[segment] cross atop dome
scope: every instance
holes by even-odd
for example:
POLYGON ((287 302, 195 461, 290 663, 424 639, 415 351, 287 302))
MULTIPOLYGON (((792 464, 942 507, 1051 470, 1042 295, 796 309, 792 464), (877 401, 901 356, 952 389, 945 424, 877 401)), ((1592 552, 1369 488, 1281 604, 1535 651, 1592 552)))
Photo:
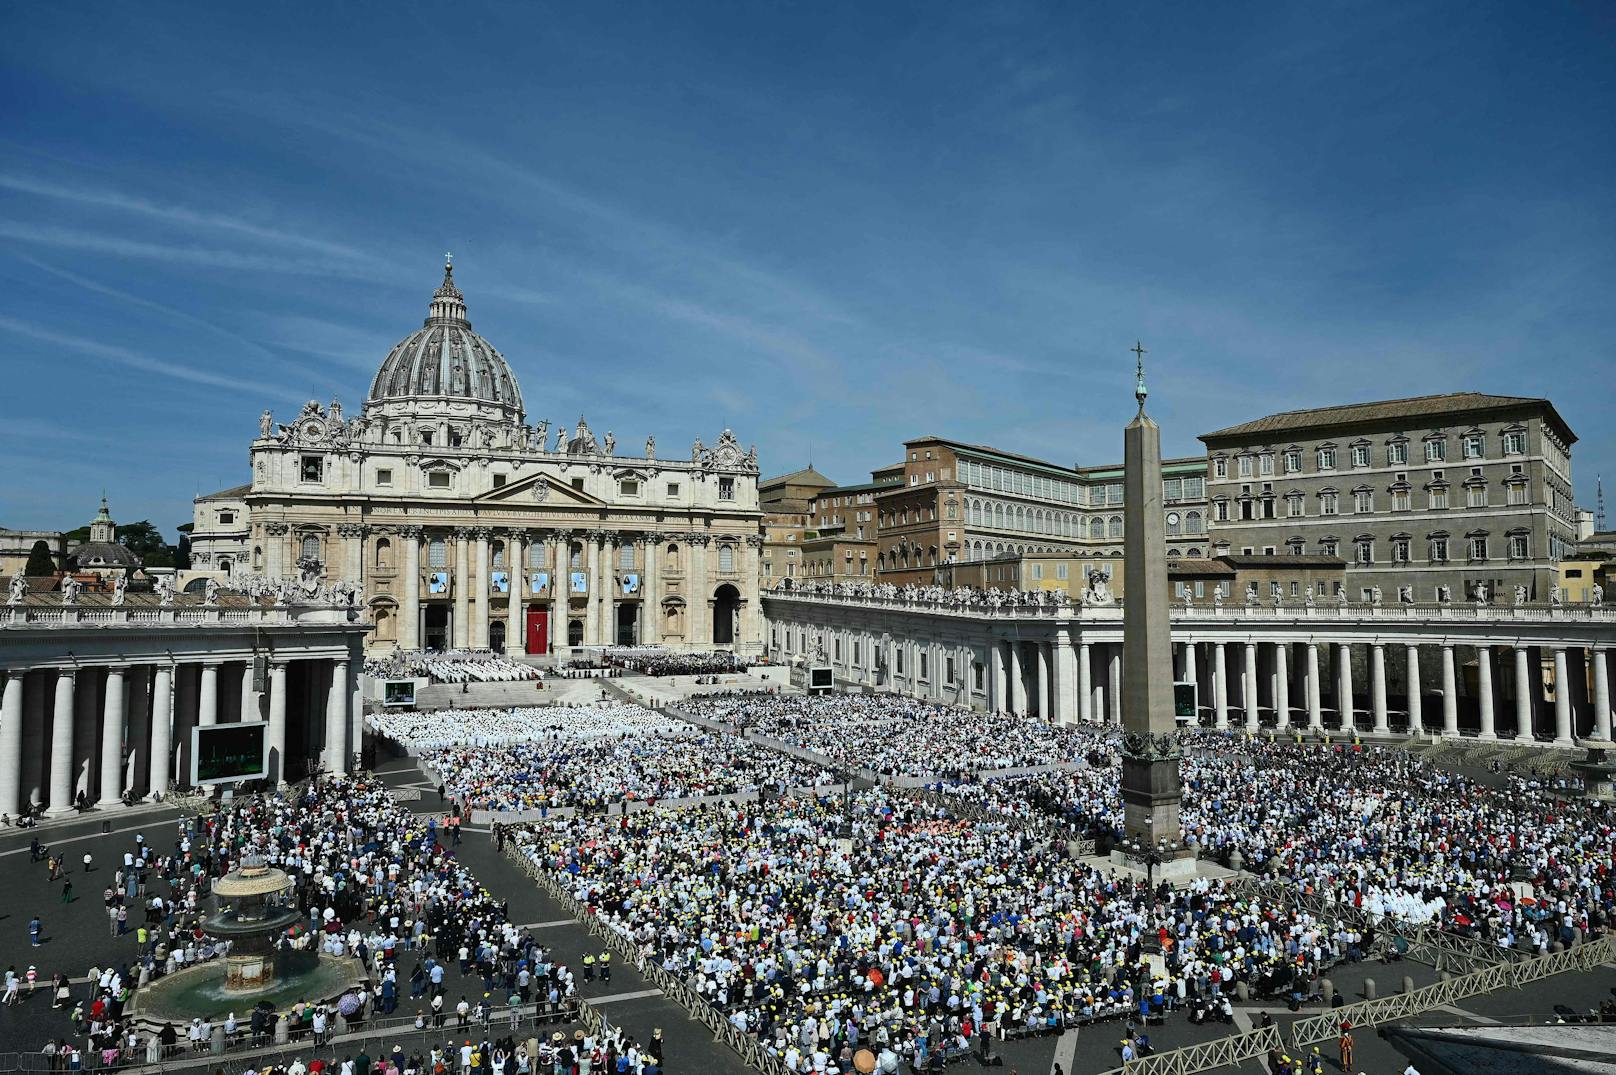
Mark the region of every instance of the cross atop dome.
POLYGON ((436 320, 452 321, 470 327, 467 320, 463 294, 456 285, 453 278, 452 254, 446 253, 443 281, 435 293, 430 308, 427 324, 431 324, 436 320))

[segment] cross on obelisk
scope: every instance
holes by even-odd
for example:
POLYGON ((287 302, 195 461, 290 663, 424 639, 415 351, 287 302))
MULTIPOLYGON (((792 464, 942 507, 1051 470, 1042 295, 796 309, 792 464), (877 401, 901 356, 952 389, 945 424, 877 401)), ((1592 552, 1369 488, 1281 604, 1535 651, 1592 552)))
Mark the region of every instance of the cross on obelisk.
POLYGON ((1180 815, 1181 780, 1172 693, 1174 680, 1169 619, 1169 592, 1166 566, 1160 428, 1143 410, 1147 394, 1141 362, 1146 351, 1136 340, 1136 396, 1139 412, 1125 430, 1124 621, 1122 719, 1124 733, 1122 785, 1126 839, 1145 848, 1170 851, 1182 842, 1180 815))

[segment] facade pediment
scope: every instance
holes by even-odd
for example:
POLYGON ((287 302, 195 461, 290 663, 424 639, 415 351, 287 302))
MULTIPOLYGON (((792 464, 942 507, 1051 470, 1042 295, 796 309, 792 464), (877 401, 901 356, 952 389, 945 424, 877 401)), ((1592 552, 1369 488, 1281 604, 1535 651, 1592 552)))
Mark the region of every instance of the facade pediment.
POLYGON ((517 502, 537 502, 559 507, 576 506, 594 508, 604 508, 612 506, 607 501, 554 479, 551 475, 540 473, 512 481, 473 498, 473 502, 484 503, 517 502))

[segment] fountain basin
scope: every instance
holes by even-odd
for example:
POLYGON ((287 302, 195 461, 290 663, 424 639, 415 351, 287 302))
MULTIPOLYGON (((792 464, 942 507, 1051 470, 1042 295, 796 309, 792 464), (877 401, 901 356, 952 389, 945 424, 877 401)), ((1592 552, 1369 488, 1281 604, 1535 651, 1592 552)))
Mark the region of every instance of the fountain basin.
POLYGON ((165 1023, 184 1024, 198 1017, 218 1021, 233 1011, 244 1025, 252 1008, 265 1001, 281 1012, 298 1002, 332 1002, 346 992, 366 986, 368 980, 361 962, 356 957, 339 957, 313 952, 291 951, 274 955, 278 972, 263 985, 246 992, 229 985, 227 959, 223 957, 171 974, 136 991, 128 1010, 130 1017, 152 1029, 165 1023))

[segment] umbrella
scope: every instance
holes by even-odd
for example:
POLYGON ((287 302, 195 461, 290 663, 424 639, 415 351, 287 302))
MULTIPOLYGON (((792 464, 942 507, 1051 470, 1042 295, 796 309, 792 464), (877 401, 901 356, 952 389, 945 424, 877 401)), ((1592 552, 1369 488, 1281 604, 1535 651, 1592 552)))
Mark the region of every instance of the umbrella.
POLYGON ((357 994, 350 992, 342 995, 337 1002, 337 1011, 345 1016, 350 1016, 356 1013, 361 1007, 361 1001, 357 994))

